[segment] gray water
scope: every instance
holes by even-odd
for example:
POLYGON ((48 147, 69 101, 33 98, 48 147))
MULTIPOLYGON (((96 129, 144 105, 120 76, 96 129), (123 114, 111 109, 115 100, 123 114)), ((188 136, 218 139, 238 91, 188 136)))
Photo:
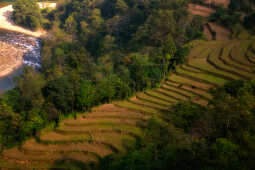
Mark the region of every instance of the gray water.
POLYGON ((22 73, 24 66, 30 66, 35 68, 36 69, 40 68, 41 65, 40 60, 40 39, 36 38, 19 33, 4 31, 0 30, 0 41, 13 45, 18 48, 21 48, 27 50, 27 53, 24 54, 23 59, 23 65, 19 68, 8 75, 3 77, 0 77, 0 95, 4 93, 7 90, 11 89, 15 87, 15 77, 20 76, 22 73))

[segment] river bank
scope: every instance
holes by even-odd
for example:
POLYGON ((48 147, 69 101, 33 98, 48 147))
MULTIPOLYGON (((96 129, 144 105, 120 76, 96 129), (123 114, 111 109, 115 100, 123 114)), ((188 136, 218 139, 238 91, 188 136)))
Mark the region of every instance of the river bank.
POLYGON ((11 31, 19 32, 25 34, 36 37, 40 37, 46 34, 46 31, 41 30, 35 31, 31 31, 15 24, 14 23, 11 19, 11 15, 13 11, 12 5, 10 5, 0 8, 0 28, 3 29, 11 31))
POLYGON ((36 69, 40 68, 40 41, 39 39, 34 37, 28 36, 24 34, 13 32, 0 30, 0 94, 7 90, 8 90, 14 87, 15 85, 14 80, 13 82, 14 77, 19 76, 22 72, 24 66, 31 66, 35 68, 36 69))
MULTIPOLYGON (((5 91, 10 89, 14 87, 15 85, 13 78, 21 74, 24 66, 31 66, 36 69, 40 68, 40 38, 46 35, 47 32, 43 30, 33 31, 26 29, 22 27, 18 26, 12 21, 11 16, 13 10, 12 5, 8 5, 0 8, 0 95, 5 91)), ((38 2, 38 4, 41 9, 46 8, 52 8, 52 9, 56 8, 56 3, 48 2, 38 2)))

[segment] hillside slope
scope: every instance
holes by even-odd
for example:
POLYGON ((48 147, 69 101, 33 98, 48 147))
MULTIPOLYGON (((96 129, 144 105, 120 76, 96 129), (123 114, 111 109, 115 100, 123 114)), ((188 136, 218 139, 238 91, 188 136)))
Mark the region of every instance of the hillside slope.
MULTIPOLYGON (((139 93, 134 97, 126 101, 120 102, 113 104, 107 104, 93 109, 91 113, 81 115, 74 119, 69 119, 62 122, 58 128, 54 131, 42 134, 35 139, 31 139, 25 142, 21 147, 17 147, 4 151, 1 157, 0 167, 17 168, 27 169, 28 168, 51 168, 56 161, 66 162, 70 162, 74 161, 86 164, 92 164, 97 162, 102 158, 108 155, 125 153, 143 134, 143 124, 150 116, 156 114, 160 116, 160 112, 169 108, 171 105, 180 101, 189 101, 203 105, 206 105, 211 98, 210 94, 208 90, 234 79, 255 79, 255 57, 254 42, 251 40, 230 40, 228 41, 208 41, 200 42, 191 52, 186 63, 178 67, 175 73, 171 74, 166 82, 159 88, 147 91, 143 93, 139 93)), ((55 168, 62 167, 55 164, 55 168)))

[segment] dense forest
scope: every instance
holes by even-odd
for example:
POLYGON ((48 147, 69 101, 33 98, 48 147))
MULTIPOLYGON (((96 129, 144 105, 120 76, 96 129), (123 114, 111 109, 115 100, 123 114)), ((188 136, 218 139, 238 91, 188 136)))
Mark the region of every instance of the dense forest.
MULTIPOLYGON (((16 87, 5 94, 0 100, 0 150, 5 149, 21 143, 32 136, 36 136, 39 131, 45 127, 52 125, 56 127, 61 120, 69 116, 74 116, 78 113, 90 111, 92 107, 113 101, 126 99, 137 92, 158 87, 176 67, 184 62, 192 46, 190 42, 197 39, 205 39, 203 32, 203 18, 199 16, 189 17, 187 0, 60 0, 56 9, 39 11, 34 0, 18 0, 15 4, 13 17, 18 24, 34 29, 41 27, 49 30, 49 36, 41 41, 42 66, 39 71, 29 67, 25 68, 22 76, 16 79, 16 87), (23 4, 30 4, 26 8, 22 8, 23 4)), ((170 108, 159 117, 153 117, 147 122, 145 135, 128 154, 116 157, 112 156, 102 160, 97 169, 152 169, 202 169, 206 170, 219 169, 239 169, 248 170, 253 168, 253 162, 255 158, 254 142, 255 120, 255 81, 233 81, 211 91, 213 98, 207 106, 203 106, 188 102, 179 103, 170 108)), ((250 32, 254 31, 255 12, 240 1, 231 0, 230 9, 217 8, 216 13, 211 16, 210 20, 225 24, 230 29, 238 27, 237 24, 246 27, 250 32), (244 10, 247 14, 243 21, 240 14, 244 10)))

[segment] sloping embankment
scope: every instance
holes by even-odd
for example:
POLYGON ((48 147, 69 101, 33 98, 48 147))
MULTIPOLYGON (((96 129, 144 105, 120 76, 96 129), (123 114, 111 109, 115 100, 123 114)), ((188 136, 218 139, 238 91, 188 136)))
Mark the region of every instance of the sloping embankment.
POLYGON ((21 66, 23 62, 23 60, 22 56, 24 55, 25 51, 21 49, 17 48, 12 45, 0 41, 0 64, 1 62, 0 69, 0 77, 4 76, 9 74, 21 66))

